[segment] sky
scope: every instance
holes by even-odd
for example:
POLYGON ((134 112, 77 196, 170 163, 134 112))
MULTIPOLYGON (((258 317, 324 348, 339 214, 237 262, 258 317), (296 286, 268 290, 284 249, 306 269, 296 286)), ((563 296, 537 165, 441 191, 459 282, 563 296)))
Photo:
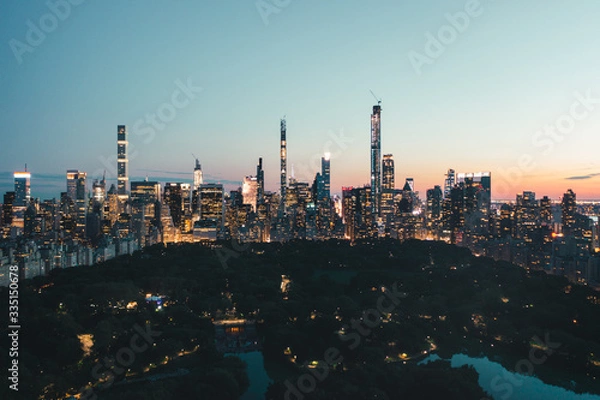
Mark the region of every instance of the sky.
POLYGON ((279 190, 279 119, 287 117, 288 161, 297 179, 312 182, 324 152, 331 152, 332 193, 341 193, 341 186, 362 186, 370 180, 370 115, 376 100, 370 91, 382 100, 382 154, 394 154, 397 187, 401 188, 406 177, 414 178, 416 190, 422 192, 442 183, 448 167, 460 172, 492 172, 492 197, 506 199, 526 189, 557 199, 571 187, 580 199, 600 199, 598 152, 600 139, 600 54, 598 50, 600 3, 596 0, 532 0, 525 3, 497 0, 360 1, 356 0, 182 0, 166 2, 155 0, 104 1, 78 0, 23 1, 6 0, 0 18, 0 194, 13 189, 12 173, 27 166, 32 175, 32 196, 42 198, 58 197, 66 188, 66 169, 86 170, 90 181, 106 172, 109 182, 116 182, 116 125, 127 124, 130 144, 129 159, 131 179, 191 182, 195 156, 200 159, 207 181, 224 183, 229 190, 236 188, 245 176, 255 174, 258 157, 264 158, 266 190, 279 190))

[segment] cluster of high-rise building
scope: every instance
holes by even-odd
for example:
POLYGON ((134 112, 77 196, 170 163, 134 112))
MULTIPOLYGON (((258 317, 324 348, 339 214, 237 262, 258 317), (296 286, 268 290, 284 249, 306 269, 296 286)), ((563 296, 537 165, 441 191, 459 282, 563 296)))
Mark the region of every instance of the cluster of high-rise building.
POLYGON ((117 181, 107 189, 105 176, 89 184, 87 173, 74 169, 66 171, 66 191, 57 199, 41 201, 31 197, 30 171, 14 172, 15 190, 4 194, 0 224, 0 282, 8 265, 19 264, 29 277, 66 266, 87 265, 158 243, 198 242, 207 243, 231 239, 244 242, 267 242, 300 239, 315 240, 338 239, 354 240, 380 238, 439 240, 470 248, 474 253, 512 262, 527 268, 543 269, 582 282, 599 281, 600 262, 595 250, 599 248, 597 216, 600 210, 579 207, 572 191, 566 192, 559 206, 546 197, 537 200, 532 192, 519 193, 514 202, 494 203, 491 199, 491 172, 457 173, 453 168, 447 171, 442 184, 427 190, 425 199, 421 200, 412 178, 407 178, 396 188, 394 156, 382 153, 381 106, 379 101, 371 113, 371 166, 370 183, 360 187, 342 187, 341 198, 331 194, 331 156, 327 152, 321 159, 321 167, 311 182, 303 182, 288 174, 287 124, 285 118, 280 120, 280 186, 277 192, 266 191, 262 157, 258 159, 255 175, 245 176, 239 189, 227 192, 222 184, 205 182, 201 164, 197 157, 190 182, 130 181, 127 153, 128 141, 126 126, 117 126, 117 181))

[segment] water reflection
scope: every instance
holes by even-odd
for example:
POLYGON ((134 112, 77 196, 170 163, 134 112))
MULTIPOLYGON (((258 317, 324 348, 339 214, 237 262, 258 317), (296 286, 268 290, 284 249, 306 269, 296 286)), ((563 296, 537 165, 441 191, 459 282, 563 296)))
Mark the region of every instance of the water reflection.
MULTIPOLYGON (((463 354, 454 354, 450 360, 451 366, 457 368, 467 365, 472 365, 479 374, 479 385, 486 391, 496 400, 545 400, 549 399, 564 400, 600 400, 600 395, 584 394, 578 394, 563 388, 547 384, 535 377, 518 374, 506 370, 501 364, 491 361, 487 358, 473 358, 463 354)), ((418 364, 422 364, 442 359, 437 354, 433 354, 418 364)))

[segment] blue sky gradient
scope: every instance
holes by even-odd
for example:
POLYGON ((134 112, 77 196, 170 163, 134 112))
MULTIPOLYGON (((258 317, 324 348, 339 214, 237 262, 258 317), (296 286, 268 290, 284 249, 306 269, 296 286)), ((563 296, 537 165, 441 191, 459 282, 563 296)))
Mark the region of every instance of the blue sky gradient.
POLYGON ((254 174, 258 156, 264 159, 267 190, 278 190, 279 118, 287 115, 289 160, 298 178, 311 181, 319 167, 316 161, 326 149, 332 151, 332 191, 339 194, 342 186, 363 185, 369 181, 369 117, 374 101, 370 89, 383 99, 382 130, 382 154, 393 153, 396 161, 396 186, 401 187, 405 177, 413 177, 420 192, 443 182, 443 174, 450 167, 463 172, 492 171, 493 197, 511 198, 524 189, 557 198, 570 187, 582 198, 598 198, 600 104, 593 103, 585 116, 560 140, 535 133, 569 112, 579 93, 600 100, 599 1, 579 0, 575 2, 533 0, 522 4, 513 1, 481 0, 480 11, 433 62, 417 73, 407 56, 412 52, 424 53, 427 32, 436 36, 440 28, 449 24, 446 15, 464 11, 469 0, 396 1, 341 1, 293 0, 263 21, 255 0, 195 1, 87 1, 71 6, 70 15, 19 60, 10 45, 16 40, 27 45, 28 20, 39 27, 41 18, 51 12, 46 2, 7 0, 0 16, 0 193, 13 189, 11 173, 27 163, 32 174, 32 195, 41 198, 58 196, 65 188, 64 171, 77 168, 96 178, 116 156, 116 125, 127 124, 135 157, 130 157, 130 176, 190 181, 196 154, 212 180, 227 182, 229 190, 246 175, 254 174), (133 125, 169 102, 178 86, 175 82, 190 82, 203 89, 152 138, 133 131, 133 125), (332 136, 347 138, 338 145, 332 136))

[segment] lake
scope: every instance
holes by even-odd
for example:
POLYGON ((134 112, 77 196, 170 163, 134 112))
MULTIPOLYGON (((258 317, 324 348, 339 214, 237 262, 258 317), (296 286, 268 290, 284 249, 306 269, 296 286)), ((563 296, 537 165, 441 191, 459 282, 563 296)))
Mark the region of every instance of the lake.
MULTIPOLYGON (((528 376, 515 373, 507 370, 501 364, 491 361, 487 358, 473 358, 463 354, 454 354, 450 360, 451 366, 457 368, 467 365, 472 365, 479 374, 479 385, 496 400, 545 400, 549 399, 558 400, 600 400, 600 395, 584 394, 578 394, 563 388, 545 383, 534 376, 528 376)), ((442 359, 435 354, 418 363, 421 364, 442 359)))
POLYGON ((235 356, 246 362, 248 366, 247 371, 250 384, 248 389, 240 398, 240 400, 249 400, 264 399, 268 387, 272 381, 267 374, 264 364, 264 358, 262 352, 257 351, 252 352, 231 354, 225 354, 228 355, 235 356))

